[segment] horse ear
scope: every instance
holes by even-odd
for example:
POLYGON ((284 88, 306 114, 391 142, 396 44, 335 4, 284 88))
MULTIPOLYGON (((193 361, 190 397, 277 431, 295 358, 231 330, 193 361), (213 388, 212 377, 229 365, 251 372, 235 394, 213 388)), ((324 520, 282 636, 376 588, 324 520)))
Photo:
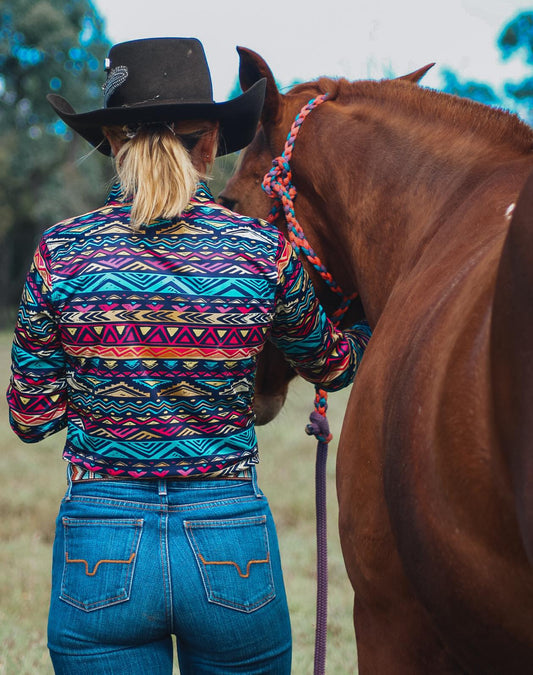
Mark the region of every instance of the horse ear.
POLYGON ((242 47, 236 47, 240 57, 239 76, 240 84, 243 91, 249 89, 254 83, 263 78, 267 80, 265 99, 261 118, 263 122, 276 120, 281 106, 281 95, 278 90, 274 77, 268 65, 260 55, 249 49, 242 47))
POLYGON ((414 83, 418 83, 422 78, 436 63, 431 63, 413 72, 403 76, 397 78, 395 79, 402 80, 406 80, 414 83))

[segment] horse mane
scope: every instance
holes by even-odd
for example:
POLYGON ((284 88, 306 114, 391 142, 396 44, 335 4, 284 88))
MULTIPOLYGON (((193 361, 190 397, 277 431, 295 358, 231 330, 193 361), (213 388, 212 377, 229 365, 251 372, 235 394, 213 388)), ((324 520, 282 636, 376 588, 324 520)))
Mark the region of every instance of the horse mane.
POLYGON ((407 114, 412 118, 437 120, 455 128, 461 127, 486 137, 492 142, 510 146, 519 152, 530 153, 533 149, 533 129, 515 114, 505 110, 481 104, 472 100, 416 85, 411 82, 399 79, 370 80, 352 81, 342 78, 336 79, 323 77, 310 82, 297 85, 290 90, 289 94, 300 94, 312 88, 314 95, 328 93, 330 99, 348 105, 357 103, 368 102, 379 104, 382 109, 397 114, 407 114))

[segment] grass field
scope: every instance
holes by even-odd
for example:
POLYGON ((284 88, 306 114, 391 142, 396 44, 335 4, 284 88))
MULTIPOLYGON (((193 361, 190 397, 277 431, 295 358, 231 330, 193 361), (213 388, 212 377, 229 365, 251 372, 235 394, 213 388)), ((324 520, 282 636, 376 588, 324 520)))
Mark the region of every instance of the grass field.
MULTIPOLYGON (((9 355, 11 335, 0 333, 0 471, 2 478, 0 502, 0 675, 49 675, 52 671, 46 647, 46 625, 49 590, 49 576, 54 520, 65 486, 65 467, 60 457, 64 436, 59 434, 36 445, 25 445, 18 440, 9 428, 4 394, 9 376, 9 355)), ((315 608, 315 530, 314 475, 315 441, 305 435, 303 429, 312 406, 314 388, 300 381, 293 385, 286 407, 276 421, 259 430, 261 461, 259 469, 260 485, 268 497, 277 522, 292 623, 294 643, 293 675, 310 675, 313 671, 315 608)), ((347 397, 346 391, 330 396, 329 420, 335 439, 330 445, 328 465, 329 583, 329 606, 327 674, 332 675, 352 675, 357 672, 355 643, 352 625, 352 595, 343 564, 337 535, 337 508, 334 484, 336 442, 347 397)))

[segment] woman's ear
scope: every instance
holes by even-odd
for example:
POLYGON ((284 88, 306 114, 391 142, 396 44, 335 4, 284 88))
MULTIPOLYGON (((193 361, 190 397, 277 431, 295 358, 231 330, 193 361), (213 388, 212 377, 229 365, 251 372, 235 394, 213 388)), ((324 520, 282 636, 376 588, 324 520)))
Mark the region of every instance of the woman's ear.
POLYGON ((203 134, 194 148, 192 154, 193 161, 197 169, 200 173, 205 174, 208 166, 214 162, 217 153, 218 139, 218 127, 214 127, 214 128, 204 133, 203 134))

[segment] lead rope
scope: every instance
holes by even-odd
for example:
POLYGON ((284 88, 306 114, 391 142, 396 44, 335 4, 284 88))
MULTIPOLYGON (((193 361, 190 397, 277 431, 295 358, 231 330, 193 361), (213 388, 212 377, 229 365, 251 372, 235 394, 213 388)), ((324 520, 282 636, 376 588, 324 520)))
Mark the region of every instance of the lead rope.
MULTIPOLYGON (((357 294, 346 295, 322 263, 308 242, 295 215, 294 202, 297 192, 292 180, 290 162, 296 138, 303 122, 312 110, 327 100, 329 94, 323 94, 311 100, 302 108, 292 125, 286 141, 282 155, 274 159, 272 169, 265 175, 262 186, 265 192, 274 199, 274 204, 268 217, 268 222, 273 222, 283 209, 287 222, 289 239, 297 255, 302 252, 331 290, 341 298, 341 303, 332 316, 332 322, 337 327, 357 294)), ((314 669, 314 675, 324 675, 326 659, 328 574, 327 539, 326 471, 328 444, 332 438, 326 414, 327 410, 327 392, 316 386, 315 391, 315 409, 310 416, 310 422, 306 427, 306 434, 316 436, 318 443, 315 470, 316 529, 317 537, 317 592, 316 615, 314 669)))

